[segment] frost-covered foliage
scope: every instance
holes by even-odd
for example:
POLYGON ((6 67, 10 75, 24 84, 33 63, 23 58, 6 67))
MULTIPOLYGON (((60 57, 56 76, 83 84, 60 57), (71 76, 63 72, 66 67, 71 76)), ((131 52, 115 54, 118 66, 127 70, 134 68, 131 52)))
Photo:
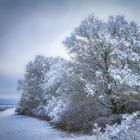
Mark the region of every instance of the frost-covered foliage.
POLYGON ((138 112, 134 112, 136 113, 130 114, 132 115, 128 114, 123 115, 123 119, 120 125, 119 124, 115 124, 111 126, 108 125, 105 130, 105 132, 101 132, 101 128, 98 128, 96 125, 95 128, 93 130, 94 135, 95 135, 98 140, 139 140, 140 138, 140 121, 139 117, 140 113, 138 112))
POLYGON ((45 58, 46 57, 41 56, 37 56, 34 61, 35 62, 29 62, 27 66, 26 67, 25 75, 23 80, 19 80, 18 83, 18 89, 22 91, 22 95, 20 103, 20 108, 24 110, 25 108, 28 109, 29 112, 33 109, 37 107, 38 107, 39 104, 45 104, 45 101, 43 95, 44 91, 43 87, 44 79, 44 75, 46 71, 47 71, 49 67, 47 63, 48 63, 45 58))
MULTIPOLYGON (((55 125, 69 131, 80 131, 85 130, 91 131, 92 127, 95 122, 99 123, 104 120, 104 127, 108 124, 114 124, 119 118, 121 122, 121 119, 118 114, 140 110, 140 105, 138 101, 140 97, 140 31, 139 27, 136 23, 126 20, 123 16, 109 17, 108 20, 104 21, 98 19, 93 16, 90 16, 81 23, 70 36, 66 39, 64 43, 71 56, 71 62, 58 57, 54 58, 50 57, 46 58, 42 56, 37 56, 34 61, 28 63, 23 80, 19 80, 19 84, 18 89, 22 90, 22 95, 17 112, 29 115, 35 115, 42 118, 51 120, 55 125), (116 118, 108 118, 112 116, 116 114, 116 118), (126 109, 128 105, 131 109, 126 109)), ((112 139, 117 140, 121 137, 123 139, 128 136, 128 140, 130 133, 136 133, 140 130, 135 129, 133 132, 131 132, 132 125, 130 124, 135 116, 133 113, 132 118, 127 116, 129 119, 124 119, 121 125, 117 125, 107 126, 104 133, 100 132, 100 128, 95 128, 95 133, 99 133, 98 137, 107 137, 107 140, 112 139)), ((137 137, 139 137, 137 133, 137 137)))
POLYGON ((101 132, 101 128, 97 127, 97 126, 96 124, 93 130, 93 135, 91 136, 84 136, 74 137, 71 139, 82 140, 139 140, 140 138, 140 121, 139 114, 140 116, 139 112, 135 112, 137 113, 130 114, 132 115, 128 114, 123 115, 123 120, 121 124, 120 125, 116 124, 112 126, 107 126, 106 130, 104 131, 106 132, 101 132))
POLYGON ((71 63, 61 58, 46 58, 42 56, 37 56, 34 61, 35 62, 29 62, 29 63, 26 68, 26 72, 23 80, 21 80, 20 79, 18 88, 22 91, 22 95, 19 107, 19 112, 27 114, 34 114, 38 116, 47 116, 56 121, 60 115, 62 111, 66 108, 67 104, 69 104, 70 97, 72 93, 72 89, 68 87, 64 79, 69 76, 68 75, 72 74, 72 68, 71 63))
POLYGON ((86 82, 85 87, 89 94, 96 96, 98 101, 103 105, 111 109, 114 114, 118 111, 116 104, 116 100, 120 99, 121 96, 125 94, 138 94, 140 91, 140 32, 139 27, 136 23, 126 20, 123 16, 109 17, 107 21, 103 21, 98 19, 93 16, 90 16, 81 23, 79 27, 77 27, 73 33, 64 42, 64 44, 68 50, 75 62, 76 68, 79 72, 79 75, 82 81, 86 82), (99 98, 103 96, 104 101, 99 98))

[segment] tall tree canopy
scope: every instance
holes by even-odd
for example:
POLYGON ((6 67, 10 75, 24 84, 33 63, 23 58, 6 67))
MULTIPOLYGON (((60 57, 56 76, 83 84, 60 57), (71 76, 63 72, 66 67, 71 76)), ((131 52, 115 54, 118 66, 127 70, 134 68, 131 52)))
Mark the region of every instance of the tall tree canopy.
POLYGON ((89 94, 96 96, 99 102, 107 107, 111 108, 113 113, 117 111, 116 100, 125 95, 132 94, 136 94, 140 92, 140 33, 139 26, 135 22, 126 20, 123 16, 109 17, 107 21, 100 20, 94 17, 95 16, 91 16, 81 22, 80 26, 75 29, 71 36, 67 38, 64 42, 64 44, 68 50, 75 63, 75 68, 79 73, 80 79, 87 83, 85 86, 89 94))

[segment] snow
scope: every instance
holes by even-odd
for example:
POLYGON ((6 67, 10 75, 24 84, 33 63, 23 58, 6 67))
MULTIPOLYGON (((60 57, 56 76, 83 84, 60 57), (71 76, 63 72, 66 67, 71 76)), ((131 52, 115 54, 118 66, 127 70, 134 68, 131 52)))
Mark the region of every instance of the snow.
MULTIPOLYGON (((13 109, 10 109, 0 112, 0 140, 67 140, 90 140, 91 137, 87 136, 79 136, 81 137, 70 136, 68 137, 66 133, 60 131, 55 129, 50 126, 48 122, 36 119, 37 118, 27 117, 29 116, 19 115, 15 114, 15 108, 11 108, 13 109)), ((92 136, 92 140, 94 140, 93 138, 92 136)))
POLYGON ((68 134, 66 133, 53 128, 49 124, 48 122, 36 119, 28 116, 20 115, 15 114, 15 108, 11 108, 0 112, 0 140, 48 140, 121 140, 127 140, 125 139, 134 140, 139 140, 140 138, 140 130, 139 126, 140 124, 140 120, 138 119, 139 113, 140 112, 133 113, 132 115, 128 114, 123 115, 124 120, 123 121, 121 125, 116 124, 112 126, 107 126, 105 133, 103 133, 99 132, 99 128, 95 129, 95 135, 89 136, 84 135, 68 134))
POLYGON ((43 121, 33 118, 27 116, 17 115, 14 113, 14 109, 8 109, 8 110, 1 112, 0 113, 0 130, 1 128, 0 135, 0 139, 3 140, 32 140, 30 139, 37 140, 54 140, 62 137, 62 133, 58 131, 57 131, 50 126, 47 122, 43 121))

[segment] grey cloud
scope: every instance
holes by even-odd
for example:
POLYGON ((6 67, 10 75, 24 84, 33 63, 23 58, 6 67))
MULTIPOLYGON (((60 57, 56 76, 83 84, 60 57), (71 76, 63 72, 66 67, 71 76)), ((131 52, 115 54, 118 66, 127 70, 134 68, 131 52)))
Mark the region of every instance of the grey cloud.
MULTIPOLYGON (((7 89, 13 88, 13 92, 16 92, 16 80, 23 76, 25 65, 31 60, 38 54, 41 54, 50 56, 54 56, 58 55, 66 57, 67 55, 63 46, 61 42, 72 32, 74 27, 78 26, 83 19, 90 14, 93 13, 100 18, 106 18, 110 15, 116 15, 118 14, 125 15, 127 19, 134 20, 140 24, 139 14, 140 12, 139 6, 140 2, 139 0, 0 0, 0 74, 3 75, 3 78, 0 77, 0 84, 2 84, 4 80, 8 82, 7 89)), ((5 94, 9 92, 4 85, 3 87, 5 94)), ((0 86, 0 94, 2 94, 2 89, 0 86)))

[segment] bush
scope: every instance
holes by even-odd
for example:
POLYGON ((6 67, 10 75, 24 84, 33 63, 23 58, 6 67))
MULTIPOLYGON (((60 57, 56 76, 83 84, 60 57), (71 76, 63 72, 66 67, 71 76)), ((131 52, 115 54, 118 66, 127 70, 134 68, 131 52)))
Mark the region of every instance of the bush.
POLYGON ((57 125, 55 126, 64 130, 71 131, 77 131, 90 132, 92 129, 92 125, 95 119, 96 119, 100 116, 104 115, 108 112, 103 111, 95 104, 86 104, 80 105, 76 103, 72 103, 68 106, 67 110, 64 111, 61 116, 59 120, 55 125, 57 125))

